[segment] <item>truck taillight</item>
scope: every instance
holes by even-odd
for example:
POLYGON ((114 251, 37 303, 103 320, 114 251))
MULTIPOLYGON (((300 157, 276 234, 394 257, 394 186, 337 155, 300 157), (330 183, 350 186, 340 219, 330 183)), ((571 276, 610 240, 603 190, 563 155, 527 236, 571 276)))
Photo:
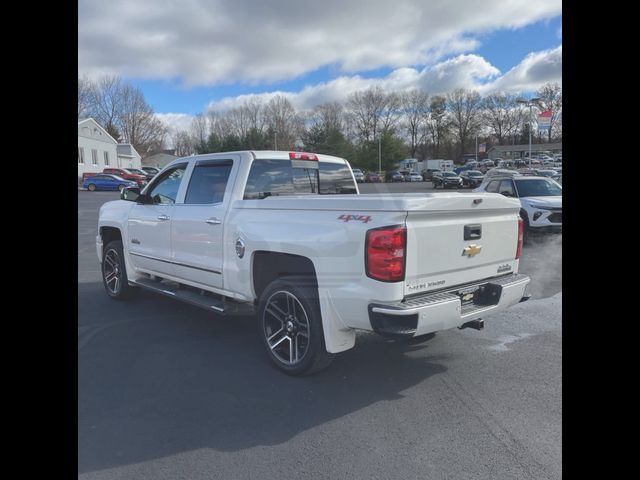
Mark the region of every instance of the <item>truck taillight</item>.
POLYGON ((395 282, 404 280, 405 274, 406 238, 406 228, 402 225, 393 226, 378 228, 367 231, 365 247, 365 264, 367 276, 374 279, 387 282, 395 282))
POLYGON ((292 160, 305 160, 318 161, 318 159, 317 155, 311 153, 297 152, 289 152, 289 158, 292 160))
POLYGON ((520 216, 518 219, 518 234, 517 247, 515 259, 519 259, 521 255, 523 246, 524 225, 523 220, 520 216))

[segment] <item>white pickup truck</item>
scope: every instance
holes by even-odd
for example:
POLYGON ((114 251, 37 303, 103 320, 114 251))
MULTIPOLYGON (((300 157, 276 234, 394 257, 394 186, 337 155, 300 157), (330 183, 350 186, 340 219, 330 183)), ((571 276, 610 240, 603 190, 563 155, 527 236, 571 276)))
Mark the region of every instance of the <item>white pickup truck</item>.
POLYGON ((482 318, 529 298, 524 292, 530 278, 518 273, 523 233, 519 200, 492 193, 360 194, 348 161, 332 156, 280 151, 247 151, 193 156, 177 159, 163 169, 142 191, 136 186, 122 192, 121 200, 107 202, 100 208, 96 246, 106 292, 112 299, 125 299, 141 287, 223 314, 257 312, 261 337, 271 360, 289 375, 309 373, 326 367, 337 353, 354 347, 357 329, 399 338, 416 337, 451 328, 483 328, 482 318))

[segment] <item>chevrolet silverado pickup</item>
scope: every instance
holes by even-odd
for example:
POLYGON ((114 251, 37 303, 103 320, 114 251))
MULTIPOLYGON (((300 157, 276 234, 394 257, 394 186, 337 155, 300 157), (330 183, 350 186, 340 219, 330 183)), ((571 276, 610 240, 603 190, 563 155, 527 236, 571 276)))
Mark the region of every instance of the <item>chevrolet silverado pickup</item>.
POLYGON ((452 328, 483 328, 483 318, 529 298, 525 291, 530 278, 518 273, 523 231, 519 200, 494 193, 442 193, 360 194, 348 161, 332 156, 299 152, 246 151, 199 155, 177 159, 163 169, 147 186, 124 189, 119 200, 107 202, 100 209, 96 246, 107 296, 123 300, 143 288, 223 314, 255 313, 265 351, 278 368, 291 375, 311 373, 326 367, 337 353, 354 347, 358 329, 396 338, 417 337, 452 328))

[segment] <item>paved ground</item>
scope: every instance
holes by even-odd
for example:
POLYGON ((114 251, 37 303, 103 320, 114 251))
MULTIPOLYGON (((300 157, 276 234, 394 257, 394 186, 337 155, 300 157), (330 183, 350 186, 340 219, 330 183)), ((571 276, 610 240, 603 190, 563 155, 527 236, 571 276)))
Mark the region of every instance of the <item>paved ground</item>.
POLYGON ((525 247, 521 270, 544 279, 537 287, 540 300, 532 300, 486 320, 485 330, 443 331, 428 341, 413 344, 391 342, 370 334, 359 334, 355 349, 339 355, 329 369, 311 377, 291 378, 276 371, 267 361, 252 317, 225 318, 145 292, 130 302, 111 301, 102 290, 94 246, 98 206, 117 194, 78 192, 79 290, 78 319, 78 466, 81 479, 244 479, 257 478, 546 479, 561 479, 561 302, 560 239, 525 247))

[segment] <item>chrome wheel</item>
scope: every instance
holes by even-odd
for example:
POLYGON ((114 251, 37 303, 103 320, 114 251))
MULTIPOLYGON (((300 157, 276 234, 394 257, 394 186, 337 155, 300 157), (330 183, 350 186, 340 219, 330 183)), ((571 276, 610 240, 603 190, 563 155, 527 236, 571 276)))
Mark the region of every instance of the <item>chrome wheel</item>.
POLYGON ((117 295, 121 289, 122 281, 122 270, 120 266, 119 256, 117 251, 113 249, 109 249, 105 254, 104 260, 103 271, 104 280, 106 286, 112 294, 117 295))
POLYGON ((280 290, 274 293, 267 299, 262 318, 263 333, 266 339, 268 346, 275 357, 284 364, 290 366, 296 365, 303 360, 309 349, 310 334, 309 319, 305 310, 301 303, 294 295, 289 292, 280 290))

